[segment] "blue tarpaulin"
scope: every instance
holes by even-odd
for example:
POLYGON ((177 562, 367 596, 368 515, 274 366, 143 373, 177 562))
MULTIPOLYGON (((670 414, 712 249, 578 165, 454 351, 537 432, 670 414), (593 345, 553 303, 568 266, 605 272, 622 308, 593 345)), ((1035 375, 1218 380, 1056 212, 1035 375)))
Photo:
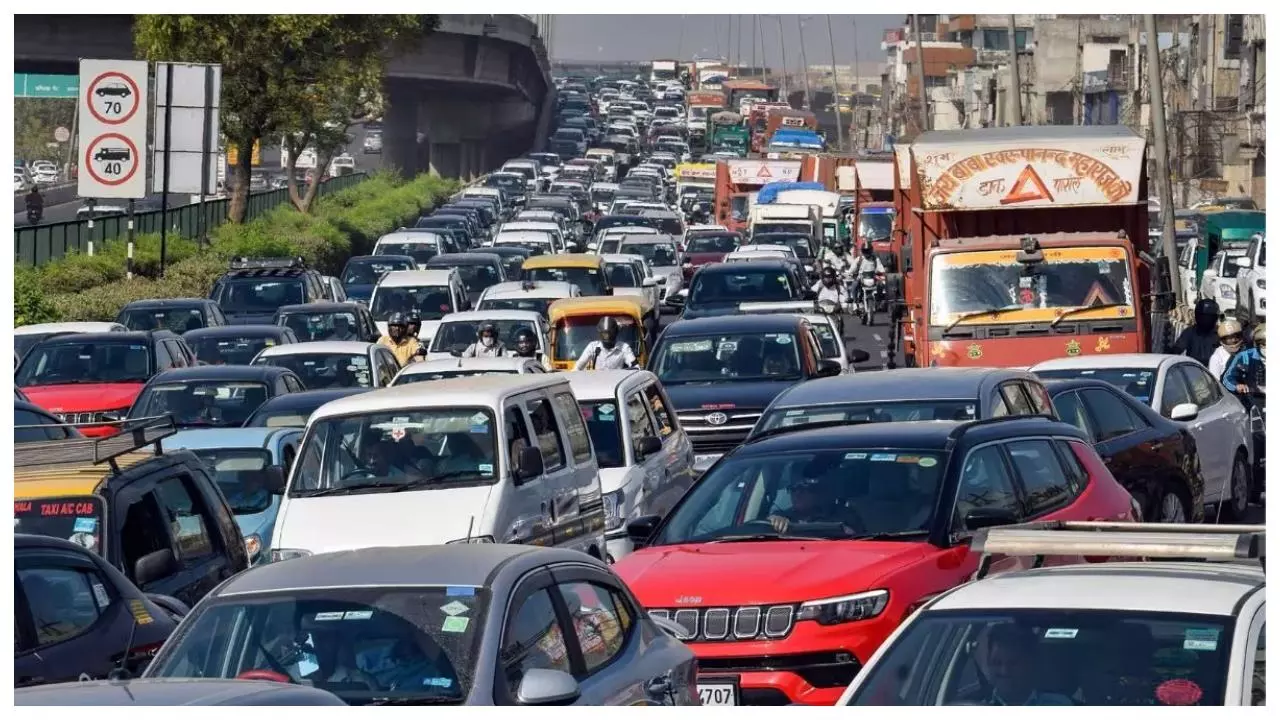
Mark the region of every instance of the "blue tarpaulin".
POLYGON ((825 186, 821 183, 815 182, 773 182, 763 186, 755 198, 755 204, 770 204, 776 201, 778 193, 785 190, 826 190, 825 186))
POLYGON ((810 130, 784 129, 778 129, 769 140, 769 146, 789 146, 811 148, 825 148, 825 141, 817 133, 810 130))

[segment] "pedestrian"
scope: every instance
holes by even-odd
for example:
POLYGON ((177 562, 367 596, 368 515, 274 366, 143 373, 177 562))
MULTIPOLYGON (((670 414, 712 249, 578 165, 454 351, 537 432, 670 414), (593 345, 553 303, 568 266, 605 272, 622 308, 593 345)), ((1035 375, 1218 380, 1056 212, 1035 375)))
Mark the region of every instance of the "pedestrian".
POLYGON ((574 370, 597 370, 628 369, 637 367, 637 358, 627 342, 618 342, 619 324, 614 317, 604 317, 597 323, 599 339, 588 344, 575 365, 574 370))
POLYGON ((1217 327, 1220 311, 1216 302, 1210 299, 1202 299, 1196 303, 1194 311, 1194 324, 1183 331, 1174 342, 1171 354, 1186 355, 1198 361, 1207 367, 1211 357, 1219 342, 1217 327))
POLYGON ((417 338, 409 335, 407 331, 407 319, 403 313, 395 312, 388 319, 388 335, 379 339, 378 344, 388 348, 396 358, 402 368, 419 359, 425 350, 419 343, 417 338))
POLYGON ((1228 318, 1218 324, 1219 346, 1210 357, 1208 368, 1215 379, 1221 381, 1226 370, 1234 356, 1244 348, 1243 328, 1240 322, 1234 319, 1228 318))

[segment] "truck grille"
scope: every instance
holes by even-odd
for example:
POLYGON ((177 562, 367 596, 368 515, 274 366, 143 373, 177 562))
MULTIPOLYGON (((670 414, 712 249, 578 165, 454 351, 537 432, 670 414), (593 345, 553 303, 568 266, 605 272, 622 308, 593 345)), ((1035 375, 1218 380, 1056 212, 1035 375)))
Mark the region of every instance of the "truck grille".
POLYGON ((795 607, 791 605, 747 606, 733 608, 699 608, 655 609, 649 611, 649 615, 671 620, 682 627, 684 631, 678 638, 683 641, 712 642, 769 639, 780 639, 788 635, 793 626, 795 607))

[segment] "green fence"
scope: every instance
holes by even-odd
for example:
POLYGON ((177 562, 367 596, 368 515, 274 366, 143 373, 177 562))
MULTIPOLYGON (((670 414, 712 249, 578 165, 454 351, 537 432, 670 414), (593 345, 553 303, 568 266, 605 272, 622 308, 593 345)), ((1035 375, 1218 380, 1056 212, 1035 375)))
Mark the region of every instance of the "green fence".
MULTIPOLYGON (((15 228, 15 265, 20 266, 37 266, 71 253, 86 252, 90 240, 99 246, 106 242, 127 236, 128 218, 122 215, 85 220, 15 228)), ((207 200, 203 205, 204 217, 202 226, 200 215, 202 208, 198 203, 173 207, 165 213, 159 210, 135 213, 135 233, 140 234, 159 233, 166 223, 171 233, 187 237, 196 237, 200 227, 213 228, 226 221, 230 199, 207 200)), ((245 221, 251 220, 280 205, 290 203, 287 188, 249 194, 245 221)), ((320 184, 318 195, 322 196, 345 189, 365 180, 368 176, 362 172, 334 177, 320 184)))

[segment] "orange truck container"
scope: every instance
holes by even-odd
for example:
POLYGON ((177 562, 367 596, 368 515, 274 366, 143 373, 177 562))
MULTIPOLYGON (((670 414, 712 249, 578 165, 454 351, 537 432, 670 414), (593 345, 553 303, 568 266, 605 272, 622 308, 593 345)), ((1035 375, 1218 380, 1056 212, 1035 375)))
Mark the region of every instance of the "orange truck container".
POLYGON ((1151 267, 1140 258, 1148 251, 1146 141, 1123 126, 1036 126, 922 133, 911 145, 896 147, 899 191, 893 246, 903 274, 890 276, 890 294, 900 299, 896 314, 906 366, 982 366, 1025 367, 1050 358, 1098 354, 1145 352, 1151 346, 1147 314, 1152 284, 1151 267))
POLYGON ((714 205, 715 222, 741 233, 747 229, 752 195, 767 183, 793 181, 800 178, 802 161, 792 160, 733 159, 717 161, 714 205))

